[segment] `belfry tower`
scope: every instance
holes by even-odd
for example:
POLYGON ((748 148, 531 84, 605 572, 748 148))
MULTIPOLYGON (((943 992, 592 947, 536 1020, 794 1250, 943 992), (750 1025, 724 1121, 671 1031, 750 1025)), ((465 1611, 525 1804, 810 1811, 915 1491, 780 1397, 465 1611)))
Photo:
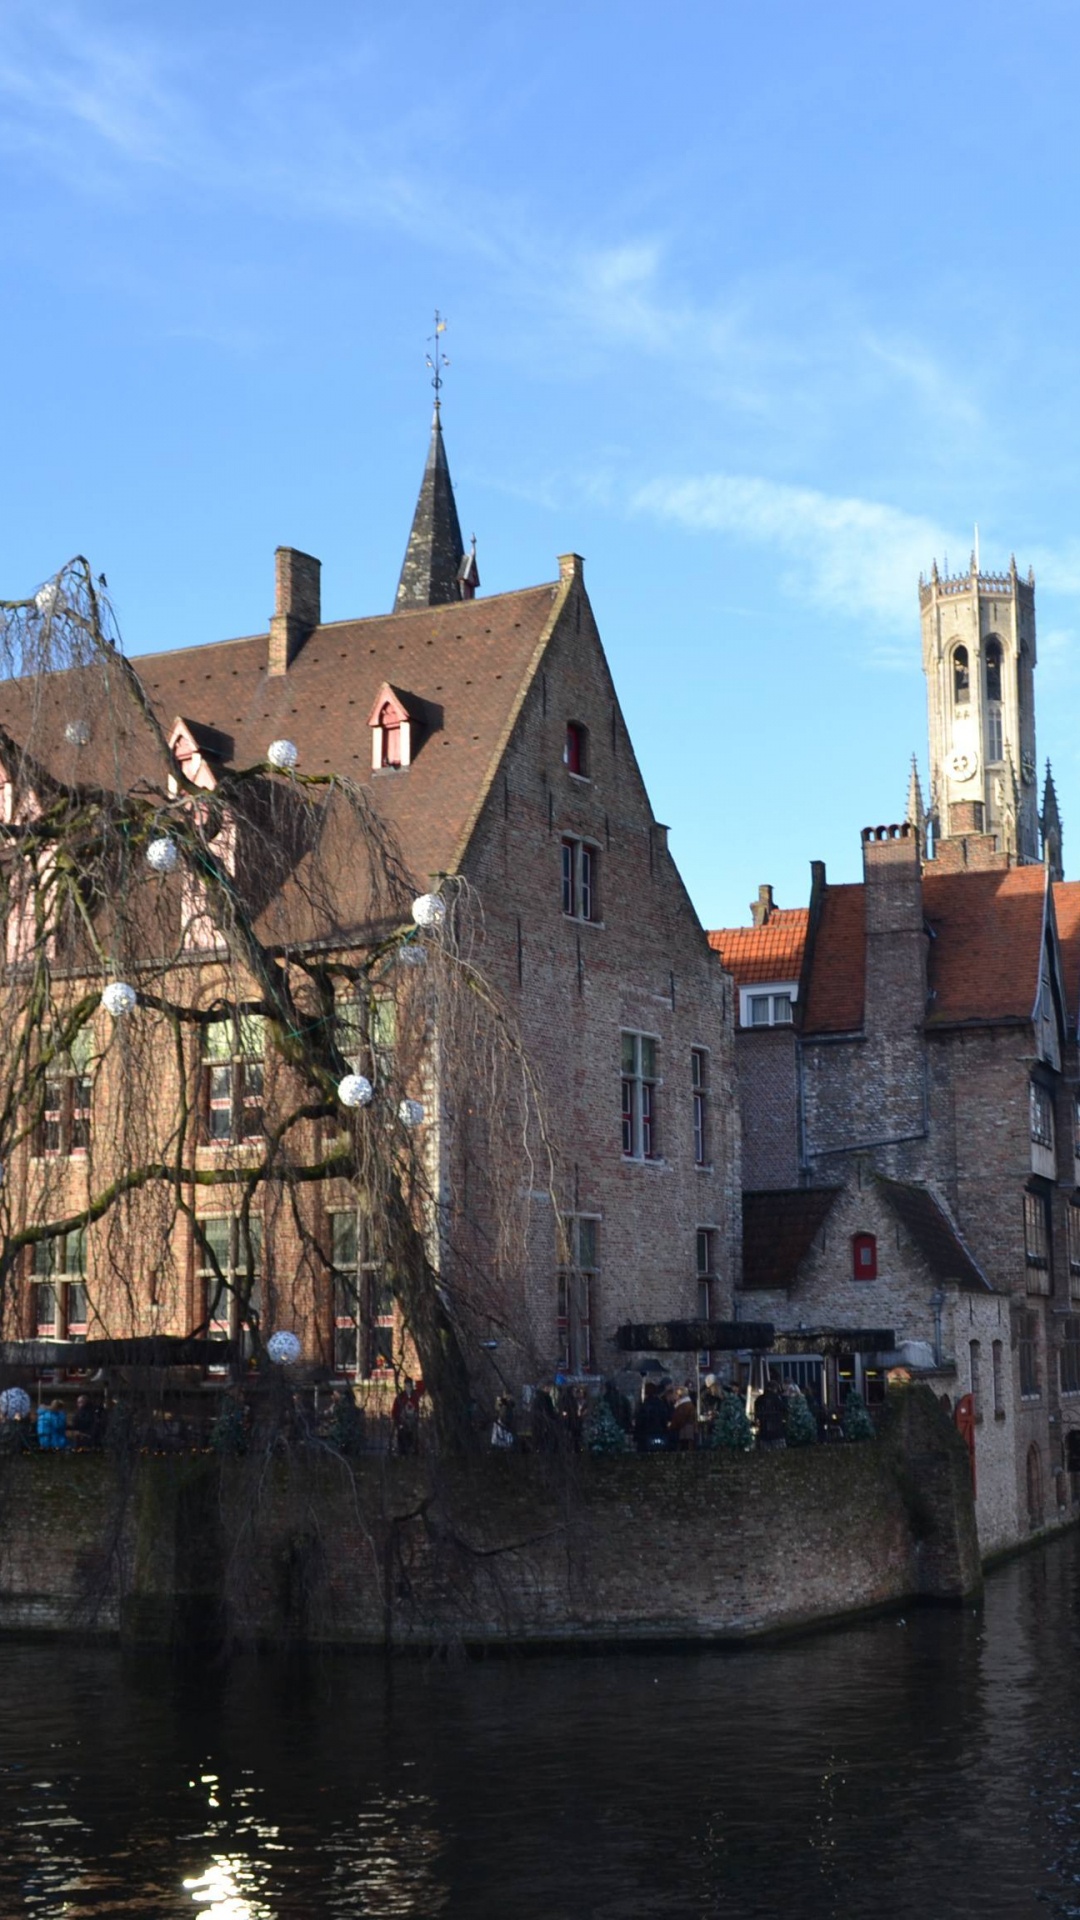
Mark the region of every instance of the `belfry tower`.
POLYGON ((1033 572, 1021 581, 1013 558, 1006 574, 983 574, 974 555, 966 575, 939 574, 936 562, 919 587, 924 669, 927 686, 930 768, 929 822, 938 858, 956 854, 956 864, 1024 864, 1042 858, 1036 778, 1034 688, 1036 645, 1033 572))

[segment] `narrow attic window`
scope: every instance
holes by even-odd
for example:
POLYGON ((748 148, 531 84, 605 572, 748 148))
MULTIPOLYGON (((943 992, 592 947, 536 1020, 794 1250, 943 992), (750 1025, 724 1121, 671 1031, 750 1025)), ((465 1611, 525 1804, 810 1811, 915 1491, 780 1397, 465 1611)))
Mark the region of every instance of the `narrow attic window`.
POLYGON ((581 777, 588 777, 588 729, 581 723, 571 721, 567 723, 563 755, 564 765, 571 774, 581 777))
POLYGON ((388 702, 383 707, 380 713, 377 730, 380 734, 380 765, 400 767, 402 763, 402 725, 388 702))

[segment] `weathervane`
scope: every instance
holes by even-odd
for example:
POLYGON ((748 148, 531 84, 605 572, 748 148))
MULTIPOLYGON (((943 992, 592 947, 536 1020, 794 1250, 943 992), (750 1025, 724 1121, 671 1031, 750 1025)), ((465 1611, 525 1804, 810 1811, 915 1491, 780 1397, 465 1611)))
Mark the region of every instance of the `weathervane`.
POLYGON ((448 357, 442 352, 441 337, 445 332, 447 323, 436 308, 434 317, 435 321, 435 334, 428 339, 432 350, 426 356, 426 365, 432 372, 432 385, 435 391, 435 403, 437 409, 440 405, 440 393, 443 382, 442 370, 450 365, 448 357))

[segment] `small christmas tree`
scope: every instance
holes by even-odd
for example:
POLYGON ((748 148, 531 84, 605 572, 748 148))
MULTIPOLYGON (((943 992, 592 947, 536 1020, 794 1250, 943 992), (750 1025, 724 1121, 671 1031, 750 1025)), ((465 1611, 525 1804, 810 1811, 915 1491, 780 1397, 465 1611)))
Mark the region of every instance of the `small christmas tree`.
POLYGON ((754 1445, 753 1429, 740 1398, 733 1394, 725 1394, 716 1412, 711 1429, 710 1444, 713 1449, 736 1451, 750 1451, 754 1445))
POLYGON ((607 1455, 627 1453, 630 1448, 629 1438, 619 1424, 606 1398, 601 1398, 591 1412, 585 1426, 585 1448, 592 1455, 607 1455))
POLYGON ((788 1447, 803 1447, 817 1442, 817 1426, 812 1412, 803 1394, 797 1391, 791 1395, 787 1402, 785 1420, 785 1435, 788 1447))
POLYGON ((855 1390, 851 1388, 843 1409, 842 1420, 843 1433, 846 1440, 856 1441, 874 1438, 874 1427, 861 1395, 855 1390))

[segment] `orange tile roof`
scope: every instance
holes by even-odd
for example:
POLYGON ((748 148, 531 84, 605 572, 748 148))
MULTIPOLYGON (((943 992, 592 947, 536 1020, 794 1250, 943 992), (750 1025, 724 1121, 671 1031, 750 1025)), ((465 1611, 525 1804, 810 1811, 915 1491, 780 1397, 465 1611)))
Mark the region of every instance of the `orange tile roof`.
POLYGON ((1031 1019, 1039 988, 1047 875, 1041 864, 978 872, 934 873, 932 862, 923 874, 923 898, 926 921, 935 936, 929 946, 928 987, 932 997, 927 1024, 1031 1019))
POLYGON ((743 927, 710 931, 707 937, 712 948, 720 953, 724 965, 740 986, 797 979, 801 968, 808 918, 807 909, 773 909, 767 922, 761 927, 743 927))
POLYGON ((849 1032, 862 1028, 865 985, 865 924, 864 891, 862 884, 844 884, 825 888, 812 961, 812 969, 804 1006, 803 1025, 804 1032, 849 1032))

